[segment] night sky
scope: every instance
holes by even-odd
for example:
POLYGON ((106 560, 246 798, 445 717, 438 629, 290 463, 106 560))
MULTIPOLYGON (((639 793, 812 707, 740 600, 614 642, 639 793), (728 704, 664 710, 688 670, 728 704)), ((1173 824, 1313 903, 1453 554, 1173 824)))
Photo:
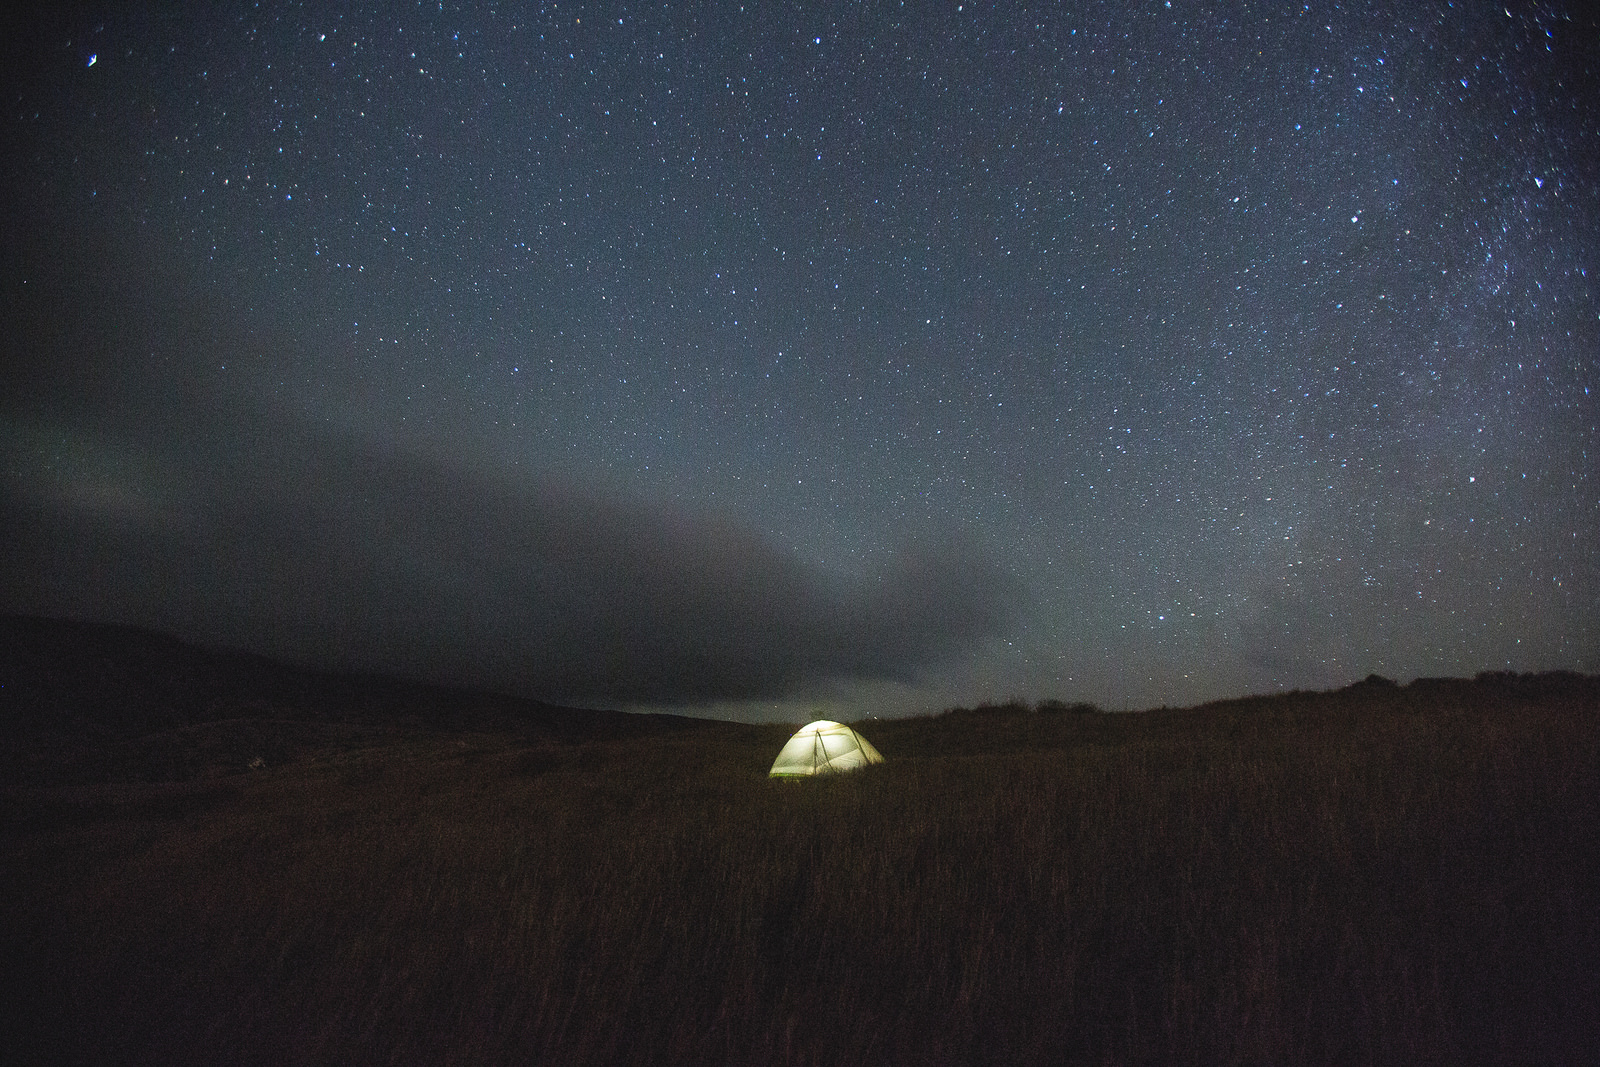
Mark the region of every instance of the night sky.
POLYGON ((1084 700, 1115 708, 1483 670, 1600 670, 1600 27, 1585 5, 1475 3, 976 5, 298 4, 262 2, 37 11, 5 26, 0 414, 0 609, 123 622, 300 660, 480 684, 571 703, 760 718, 899 714, 1004 698, 1084 700))

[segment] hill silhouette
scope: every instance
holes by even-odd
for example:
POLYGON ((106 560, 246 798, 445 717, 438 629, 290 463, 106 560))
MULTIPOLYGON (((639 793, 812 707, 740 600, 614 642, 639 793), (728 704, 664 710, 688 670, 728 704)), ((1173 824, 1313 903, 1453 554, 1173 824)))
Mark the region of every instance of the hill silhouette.
POLYGON ((480 690, 439 685, 376 674, 330 672, 301 667, 240 651, 205 647, 142 628, 28 616, 0 615, 0 771, 10 783, 68 784, 118 780, 177 781, 216 776, 415 737, 487 732, 566 745, 712 727, 720 724, 690 717, 574 708, 480 690))

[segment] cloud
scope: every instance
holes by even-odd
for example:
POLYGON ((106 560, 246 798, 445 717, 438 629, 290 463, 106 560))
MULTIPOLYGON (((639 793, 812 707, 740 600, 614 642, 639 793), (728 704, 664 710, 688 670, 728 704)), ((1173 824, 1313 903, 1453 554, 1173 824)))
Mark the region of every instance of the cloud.
POLYGON ((662 503, 549 474, 528 476, 369 442, 253 409, 214 406, 210 417, 180 421, 131 407, 93 429, 8 426, 0 516, 9 544, 0 567, 0 602, 7 608, 157 626, 191 637, 309 661, 501 687, 569 702, 676 705, 789 695, 813 685, 844 680, 914 681, 920 673, 973 651, 1001 632, 1011 614, 1015 584, 971 545, 907 547, 878 573, 856 578, 826 573, 734 518, 662 503), (64 466, 49 459, 51 436, 95 441, 89 459, 64 466))

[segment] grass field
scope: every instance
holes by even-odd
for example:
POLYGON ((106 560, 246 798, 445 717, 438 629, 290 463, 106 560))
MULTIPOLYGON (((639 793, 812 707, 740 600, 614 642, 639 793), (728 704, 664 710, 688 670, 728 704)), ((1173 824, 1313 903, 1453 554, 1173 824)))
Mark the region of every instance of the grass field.
POLYGON ((1075 1064, 1080 1063, 1595 1063, 1600 1028, 1600 684, 1575 676, 1502 677, 1383 685, 1130 714, 1002 706, 861 727, 889 762, 833 780, 768 781, 765 770, 791 728, 706 723, 630 737, 535 738, 513 731, 418 731, 247 771, 175 781, 37 785, 5 793, 0 948, 12 978, 5 1045, 32 1063, 1075 1064))

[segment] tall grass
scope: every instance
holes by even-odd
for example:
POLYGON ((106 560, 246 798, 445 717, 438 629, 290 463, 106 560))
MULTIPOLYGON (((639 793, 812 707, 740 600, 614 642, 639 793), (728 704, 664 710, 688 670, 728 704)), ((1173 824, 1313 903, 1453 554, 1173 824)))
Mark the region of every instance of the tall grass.
POLYGON ((1129 716, 1002 709, 862 727, 890 762, 834 780, 768 781, 764 773, 788 730, 762 727, 537 749, 503 736, 382 750, 200 786, 189 804, 131 800, 72 817, 61 803, 14 811, 5 838, 6 954, 33 990, 12 1038, 41 1059, 78 1062, 353 1063, 1581 1063, 1600 1045, 1600 714, 1591 685, 1531 696, 1504 685, 1295 696, 1129 716))

